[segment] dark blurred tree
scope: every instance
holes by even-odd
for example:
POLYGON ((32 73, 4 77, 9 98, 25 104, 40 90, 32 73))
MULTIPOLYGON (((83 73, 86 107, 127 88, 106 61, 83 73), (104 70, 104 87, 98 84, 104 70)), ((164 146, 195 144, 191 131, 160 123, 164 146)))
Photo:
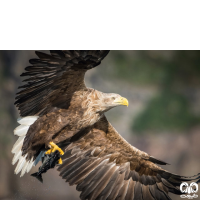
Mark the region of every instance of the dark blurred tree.
POLYGON ((138 132, 143 132, 147 130, 152 132, 156 131, 158 132, 168 130, 176 130, 178 131, 187 129, 198 123, 198 118, 195 116, 190 112, 190 108, 188 102, 188 100, 182 95, 170 92, 165 92, 160 94, 152 99, 151 99, 146 108, 143 112, 138 115, 133 124, 132 129, 137 131, 138 132))

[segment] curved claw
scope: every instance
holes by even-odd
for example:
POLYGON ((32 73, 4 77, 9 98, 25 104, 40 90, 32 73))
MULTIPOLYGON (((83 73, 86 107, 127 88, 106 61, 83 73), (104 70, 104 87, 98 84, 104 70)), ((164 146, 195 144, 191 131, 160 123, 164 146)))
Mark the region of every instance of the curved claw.
POLYGON ((52 149, 49 149, 49 150, 44 153, 46 154, 51 154, 52 153, 52 149))
MULTIPOLYGON (((52 148, 45 152, 47 153, 44 154, 51 154, 51 153, 56 151, 57 149, 59 151, 60 155, 64 155, 64 153, 62 149, 58 147, 55 143, 51 142, 49 143, 51 147, 52 148)), ((58 164, 62 164, 63 163, 61 157, 58 161, 58 164)))
POLYGON ((64 155, 64 153, 61 148, 58 147, 55 143, 51 142, 49 143, 51 146, 52 152, 55 152, 57 149, 59 151, 61 155, 64 155))
POLYGON ((58 164, 62 164, 63 162, 61 158, 58 160, 58 164))

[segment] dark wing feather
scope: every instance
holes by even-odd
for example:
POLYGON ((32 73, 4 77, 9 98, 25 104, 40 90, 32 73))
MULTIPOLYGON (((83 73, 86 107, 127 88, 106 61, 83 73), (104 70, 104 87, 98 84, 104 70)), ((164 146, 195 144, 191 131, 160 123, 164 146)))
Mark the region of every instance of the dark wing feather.
POLYGON ((86 88, 84 81, 84 76, 86 71, 100 64, 103 59, 108 53, 110 51, 102 51, 98 50, 96 51, 50 51, 50 55, 40 52, 35 52, 39 59, 32 59, 29 61, 32 66, 25 67, 26 72, 22 73, 21 77, 22 76, 28 76, 29 78, 25 79, 26 84, 18 88, 22 89, 17 95, 15 104, 19 108, 21 116, 36 115, 40 115, 45 114, 51 111, 54 107, 65 108, 69 106, 66 102, 69 102, 71 97, 74 92, 82 89, 86 88))
POLYGON ((170 173, 157 166, 156 163, 165 164, 167 163, 156 159, 128 144, 116 131, 107 120, 104 116, 100 121, 95 124, 91 129, 86 131, 85 135, 69 145, 64 147, 65 153, 62 158, 64 162, 58 169, 63 179, 64 179, 72 185, 77 184, 77 191, 81 191, 80 199, 101 200, 111 200, 115 199, 122 200, 131 200, 135 199, 148 200, 158 199, 169 200, 168 192, 171 192, 175 194, 180 194, 179 185, 184 181, 189 181, 199 179, 199 175, 191 177, 184 177, 170 173))

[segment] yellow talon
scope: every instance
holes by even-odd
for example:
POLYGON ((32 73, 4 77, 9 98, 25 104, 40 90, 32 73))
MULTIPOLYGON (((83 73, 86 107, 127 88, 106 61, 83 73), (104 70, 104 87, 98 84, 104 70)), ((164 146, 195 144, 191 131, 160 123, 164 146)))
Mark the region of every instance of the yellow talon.
POLYGON ((61 158, 58 160, 58 164, 62 164, 63 162, 61 158))
MULTIPOLYGON (((61 148, 58 147, 55 143, 51 142, 49 144, 51 145, 51 149, 48 150, 48 152, 47 150, 45 154, 51 154, 51 153, 56 151, 57 149, 59 151, 60 155, 64 155, 64 153, 61 148)), ((58 161, 59 164, 62 164, 63 163, 61 157, 58 161)))
POLYGON ((51 154, 52 153, 52 149, 49 149, 48 152, 47 150, 45 154, 51 154))
POLYGON ((61 155, 64 155, 64 153, 61 148, 58 147, 55 143, 51 142, 49 143, 51 146, 52 152, 55 152, 57 149, 59 151, 61 155))

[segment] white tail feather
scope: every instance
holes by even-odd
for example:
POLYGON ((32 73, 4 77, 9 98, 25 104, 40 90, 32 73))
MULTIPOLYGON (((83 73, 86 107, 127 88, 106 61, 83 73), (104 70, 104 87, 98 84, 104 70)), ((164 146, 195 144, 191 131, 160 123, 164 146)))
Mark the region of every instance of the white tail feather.
POLYGON ((22 177, 25 173, 27 169, 27 167, 29 163, 29 161, 26 161, 26 162, 23 167, 21 171, 21 173, 20 177, 22 177))
MULTIPOLYGON (((18 163, 15 169, 15 174, 18 174, 21 170, 21 174, 20 177, 24 175, 27 171, 27 174, 31 169, 34 164, 33 158, 32 156, 31 160, 26 160, 27 154, 24 156, 22 156, 22 151, 21 151, 23 144, 25 138, 29 128, 38 118, 38 116, 26 116, 28 117, 19 118, 18 121, 21 125, 15 128, 14 132, 14 136, 15 135, 19 136, 18 140, 15 143, 12 149, 12 153, 14 153, 15 154, 12 161, 13 166, 18 160, 18 163)), ((41 160, 41 156, 40 159, 38 160, 41 160)))
POLYGON ((20 149, 20 151, 14 155, 12 162, 13 165, 16 163, 21 156, 22 153, 20 149))
POLYGON ((28 165, 27 168, 26 172, 28 173, 31 169, 34 163, 33 158, 33 156, 31 160, 30 160, 28 165))
POLYGON ((21 149, 23 144, 23 140, 21 143, 22 144, 17 145, 12 151, 13 154, 15 154, 19 152, 20 152, 21 149))
MULTIPOLYGON (((19 137, 18 139, 15 143, 13 147, 11 152, 14 153, 19 152, 17 151, 20 146, 22 147, 25 136, 21 136, 23 137, 19 137)), ((21 148, 20 149, 21 151, 21 148)))
POLYGON ((23 166, 26 162, 26 159, 27 153, 25 157, 23 156, 20 157, 19 161, 15 170, 15 174, 17 174, 22 170, 23 166))
POLYGON ((27 125, 21 125, 17 127, 14 129, 14 135, 21 136, 25 136, 29 128, 29 126, 27 125))
POLYGON ((20 124, 25 125, 29 125, 29 126, 33 124, 38 118, 38 116, 29 116, 21 118, 20 118, 16 121, 20 124))

